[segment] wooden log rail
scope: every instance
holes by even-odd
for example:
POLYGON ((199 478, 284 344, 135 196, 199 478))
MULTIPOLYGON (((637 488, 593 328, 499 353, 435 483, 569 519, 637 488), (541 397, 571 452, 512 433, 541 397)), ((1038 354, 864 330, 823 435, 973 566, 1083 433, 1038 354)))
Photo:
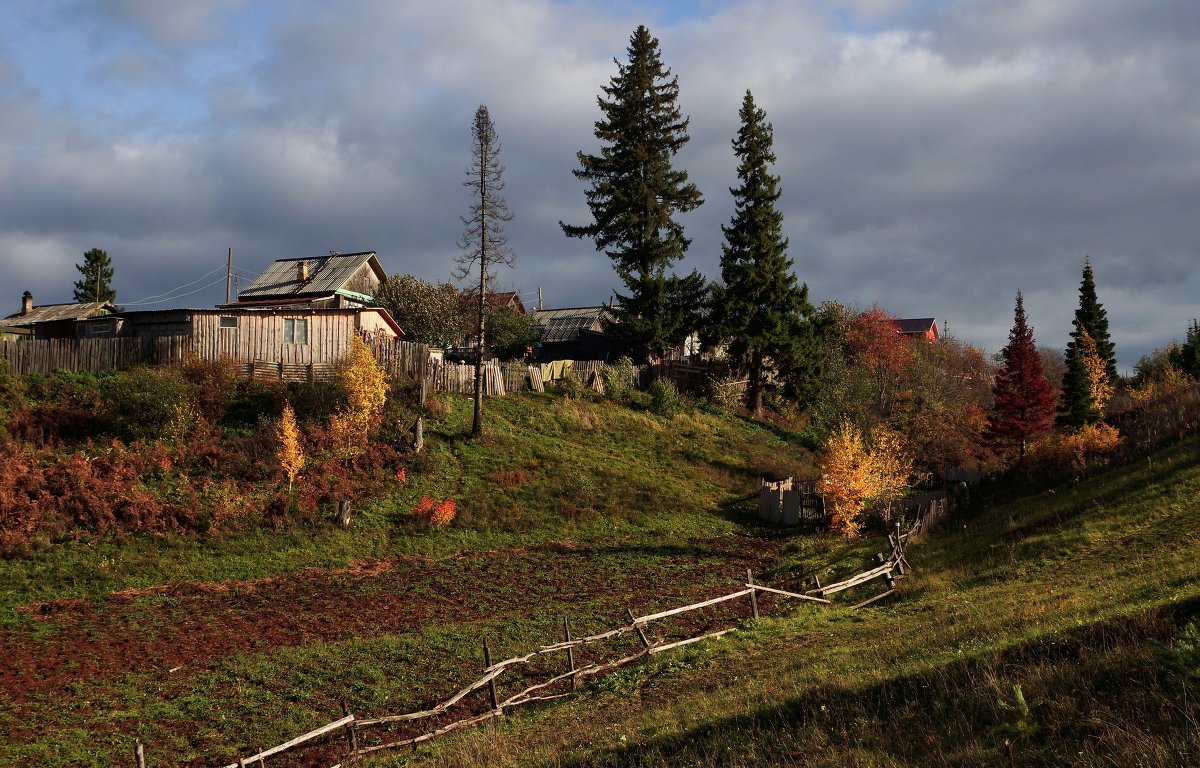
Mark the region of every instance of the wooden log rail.
POLYGON ((890 555, 879 554, 882 564, 844 580, 801 593, 756 583, 748 570, 743 588, 727 594, 682 606, 638 616, 629 613, 630 623, 597 634, 573 638, 564 619, 564 640, 543 645, 528 653, 492 663, 485 645, 485 664, 482 676, 430 708, 413 712, 369 718, 357 718, 344 709, 345 716, 300 736, 223 767, 230 768, 261 763, 267 758, 342 729, 346 729, 351 759, 385 750, 417 745, 459 729, 502 716, 507 709, 536 702, 552 700, 571 695, 580 681, 601 675, 648 657, 734 632, 737 628, 728 628, 678 640, 650 643, 643 628, 650 623, 735 600, 749 597, 755 619, 758 615, 757 594, 766 593, 824 606, 833 606, 829 596, 881 577, 888 579, 889 589, 852 606, 851 610, 864 608, 896 593, 893 585, 896 570, 903 570, 905 541, 930 518, 918 518, 908 531, 889 535, 890 555), (414 736, 375 745, 358 746, 357 730, 369 727, 419 721, 444 714, 471 694, 486 687, 493 692, 488 709, 414 736), (497 680, 512 668, 529 663, 542 655, 567 653, 568 670, 540 682, 536 682, 501 700, 494 695, 497 680), (574 650, 610 640, 625 634, 637 634, 642 644, 636 652, 608 662, 594 662, 577 667, 574 650), (572 688, 566 692, 548 693, 552 688, 569 681, 572 688))

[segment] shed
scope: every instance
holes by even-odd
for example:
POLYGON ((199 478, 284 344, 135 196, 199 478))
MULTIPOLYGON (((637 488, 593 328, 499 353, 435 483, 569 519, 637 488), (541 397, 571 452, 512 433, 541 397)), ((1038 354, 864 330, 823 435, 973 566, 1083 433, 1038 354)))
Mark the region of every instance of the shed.
POLYGON ((603 322, 614 318, 607 306, 569 308, 536 310, 532 316, 539 349, 538 358, 543 361, 568 359, 575 360, 607 360, 609 349, 603 330, 603 322))
POLYGON ((88 302, 64 304, 54 304, 35 306, 30 291, 25 291, 22 296, 21 311, 0 320, 0 333, 42 339, 86 338, 87 328, 80 323, 84 320, 109 316, 117 311, 117 307, 110 302, 88 302))
POLYGON ((345 353, 351 335, 358 333, 393 338, 404 336, 402 330, 386 309, 374 307, 344 308, 340 309, 301 307, 249 307, 228 306, 215 309, 185 309, 126 312, 108 320, 105 333, 92 333, 93 338, 106 335, 143 338, 186 337, 185 347, 202 359, 229 358, 248 361, 256 360, 305 365, 320 365, 335 362, 345 353))

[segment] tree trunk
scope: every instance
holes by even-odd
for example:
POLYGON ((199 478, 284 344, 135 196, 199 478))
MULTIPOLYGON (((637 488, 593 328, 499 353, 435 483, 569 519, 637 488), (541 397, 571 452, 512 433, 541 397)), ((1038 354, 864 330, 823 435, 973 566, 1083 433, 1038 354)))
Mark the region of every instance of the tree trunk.
POLYGON ((761 355, 756 351, 752 354, 749 379, 748 405, 754 418, 761 418, 763 409, 762 376, 762 362, 761 355))
POLYGON ((474 408, 471 437, 476 439, 480 437, 482 432, 483 387, 484 379, 484 346, 485 328, 484 319, 486 276, 486 262, 481 258, 481 269, 479 289, 477 336, 477 357, 475 365, 475 375, 474 408))
POLYGON ((481 151, 480 182, 481 214, 481 226, 479 264, 480 265, 477 328, 477 355, 475 373, 474 407, 471 436, 475 440, 482 436, 482 420, 483 398, 486 284, 488 263, 487 198, 488 189, 487 176, 488 159, 485 146, 481 151))

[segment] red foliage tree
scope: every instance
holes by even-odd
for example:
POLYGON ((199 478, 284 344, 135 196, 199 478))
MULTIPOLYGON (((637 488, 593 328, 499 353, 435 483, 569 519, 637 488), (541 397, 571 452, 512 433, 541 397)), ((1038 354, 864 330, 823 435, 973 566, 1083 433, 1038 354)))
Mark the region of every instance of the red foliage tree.
POLYGON ((850 321, 847 331, 847 339, 853 360, 867 371, 871 379, 878 412, 885 417, 890 415, 899 386, 905 376, 912 354, 911 350, 904 337, 898 332, 894 318, 875 304, 871 309, 850 321))
POLYGON ((1057 394, 1048 381, 1034 340, 1032 328, 1027 324, 1022 295, 1018 290, 1016 297, 1014 324, 1010 332, 1009 342, 1002 351, 1002 366, 996 377, 993 390, 994 404, 989 420, 988 435, 993 442, 1019 446, 1020 457, 1024 456, 1028 439, 1049 429, 1054 417, 1057 394))

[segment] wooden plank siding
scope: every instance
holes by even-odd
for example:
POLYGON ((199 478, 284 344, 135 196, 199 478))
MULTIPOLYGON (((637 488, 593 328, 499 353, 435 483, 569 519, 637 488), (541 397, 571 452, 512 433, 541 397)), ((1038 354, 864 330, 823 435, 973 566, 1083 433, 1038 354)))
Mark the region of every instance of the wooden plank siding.
POLYGON ((340 359, 348 349, 350 337, 358 331, 356 316, 351 312, 332 314, 315 314, 310 311, 264 313, 260 315, 206 313, 193 315, 192 330, 194 353, 202 359, 230 358, 240 360, 273 361, 289 366, 328 366, 340 359), (303 320, 307 322, 307 344, 284 343, 284 320, 303 320), (221 316, 237 318, 238 327, 220 327, 221 316))

